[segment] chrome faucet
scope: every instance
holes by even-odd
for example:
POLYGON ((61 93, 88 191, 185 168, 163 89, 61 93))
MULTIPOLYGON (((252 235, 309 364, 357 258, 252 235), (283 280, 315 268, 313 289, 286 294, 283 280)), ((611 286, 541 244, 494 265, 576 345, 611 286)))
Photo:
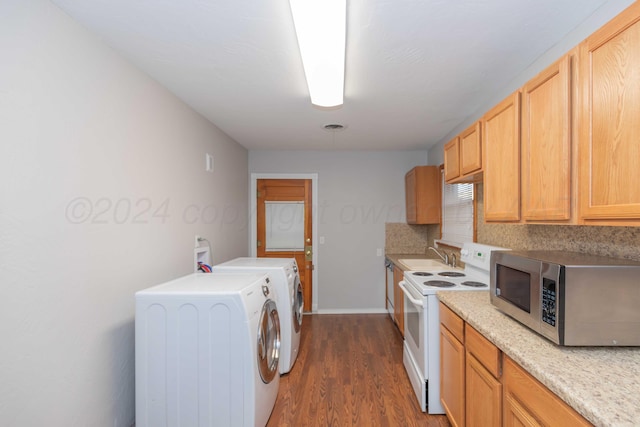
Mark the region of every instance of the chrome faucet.
POLYGON ((442 260, 446 265, 449 265, 449 256, 445 253, 447 252, 442 251, 442 253, 441 253, 435 248, 431 246, 430 245, 427 249, 427 253, 429 249, 430 250, 433 250, 442 260))

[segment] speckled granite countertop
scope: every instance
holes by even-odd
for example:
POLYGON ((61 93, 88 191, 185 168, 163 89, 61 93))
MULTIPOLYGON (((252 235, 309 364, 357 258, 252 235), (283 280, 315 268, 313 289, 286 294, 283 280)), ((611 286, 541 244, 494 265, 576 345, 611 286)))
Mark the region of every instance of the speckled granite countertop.
POLYGON ((640 426, 640 347, 559 347, 528 329, 497 310, 490 302, 488 292, 464 292, 442 291, 437 293, 439 299, 553 392, 588 420, 597 426, 640 426))

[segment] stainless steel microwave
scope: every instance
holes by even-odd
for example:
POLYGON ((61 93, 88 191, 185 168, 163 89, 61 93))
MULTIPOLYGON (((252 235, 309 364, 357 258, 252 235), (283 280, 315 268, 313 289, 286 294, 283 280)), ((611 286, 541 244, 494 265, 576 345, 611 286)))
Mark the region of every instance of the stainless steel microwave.
POLYGON ((561 251, 498 251, 491 254, 490 289, 490 302, 506 314, 557 344, 564 346, 640 346, 640 263, 635 261, 561 251))

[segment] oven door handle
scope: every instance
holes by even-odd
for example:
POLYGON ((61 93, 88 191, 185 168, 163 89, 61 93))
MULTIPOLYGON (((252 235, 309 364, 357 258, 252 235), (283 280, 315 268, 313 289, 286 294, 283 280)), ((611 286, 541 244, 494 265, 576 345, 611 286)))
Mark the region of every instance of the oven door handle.
POLYGON ((416 306, 423 307, 423 303, 422 300, 415 299, 408 288, 406 286, 405 281, 401 281, 400 280, 399 285, 405 295, 411 302, 413 304, 416 306))

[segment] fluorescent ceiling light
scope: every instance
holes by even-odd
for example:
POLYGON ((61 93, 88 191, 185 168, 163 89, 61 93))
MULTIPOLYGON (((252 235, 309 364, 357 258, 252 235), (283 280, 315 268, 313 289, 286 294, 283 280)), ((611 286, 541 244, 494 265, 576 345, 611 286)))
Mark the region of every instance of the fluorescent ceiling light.
POLYGON ((344 90, 345 56, 346 26, 346 0, 289 0, 312 104, 323 107, 335 107, 343 104, 344 90))

